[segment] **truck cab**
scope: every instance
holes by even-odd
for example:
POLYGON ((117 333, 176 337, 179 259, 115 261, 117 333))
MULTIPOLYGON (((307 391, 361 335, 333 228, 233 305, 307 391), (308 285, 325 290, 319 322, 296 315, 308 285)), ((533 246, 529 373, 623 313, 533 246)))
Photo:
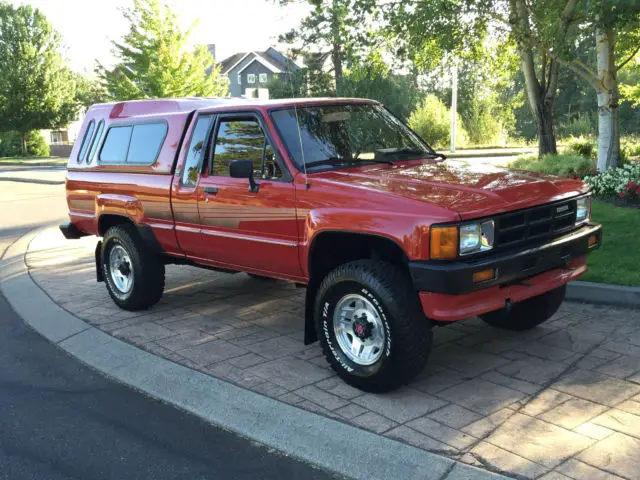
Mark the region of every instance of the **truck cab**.
POLYGON ((586 255, 600 245, 601 227, 590 222, 590 197, 587 187, 579 181, 447 160, 377 102, 363 99, 330 98, 284 100, 212 99, 144 100, 91 106, 69 160, 66 186, 70 223, 60 226, 67 239, 93 234, 101 238, 96 247, 97 279, 104 281, 114 302, 126 310, 149 309, 162 297, 166 264, 177 263, 292 282, 306 288, 305 342, 320 341, 329 364, 347 382, 366 391, 389 391, 407 382, 424 368, 432 343, 432 327, 476 315, 497 328, 525 331, 551 318, 563 300, 566 284, 586 271, 586 255))

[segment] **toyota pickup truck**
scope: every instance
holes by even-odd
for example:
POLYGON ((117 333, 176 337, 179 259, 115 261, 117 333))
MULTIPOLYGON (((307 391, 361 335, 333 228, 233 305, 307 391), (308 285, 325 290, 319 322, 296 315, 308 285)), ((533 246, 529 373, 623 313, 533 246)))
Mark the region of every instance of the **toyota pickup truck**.
POLYGON ((95 252, 97 281, 104 281, 112 300, 124 310, 150 309, 163 295, 166 264, 182 264, 291 282, 306 288, 305 343, 320 341, 328 362, 344 381, 365 391, 388 391, 406 383, 423 369, 432 346, 432 327, 477 316, 496 329, 529 330, 553 316, 564 299, 566 284, 586 272, 586 255, 601 244, 601 226, 591 223, 589 190, 582 181, 447 160, 377 102, 360 99, 328 98, 285 100, 217 99, 163 99, 93 105, 89 110, 69 160, 66 187, 70 222, 60 227, 67 239, 90 235, 101 237, 95 252))

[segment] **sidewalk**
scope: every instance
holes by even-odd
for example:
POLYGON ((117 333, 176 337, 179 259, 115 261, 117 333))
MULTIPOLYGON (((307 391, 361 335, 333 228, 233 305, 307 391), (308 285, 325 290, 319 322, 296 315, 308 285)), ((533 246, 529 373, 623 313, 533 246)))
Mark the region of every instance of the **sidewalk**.
MULTIPOLYGON (((76 318, 74 333, 60 331, 56 324, 44 324, 66 346, 81 348, 72 340, 105 333, 149 352, 151 358, 162 357, 214 382, 217 396, 234 384, 234 400, 240 391, 250 393, 255 403, 292 408, 285 411, 303 423, 324 418, 324 434, 359 435, 369 431, 364 440, 395 449, 400 445, 418 447, 425 457, 409 455, 412 463, 424 458, 459 461, 517 478, 572 479, 597 478, 636 478, 640 467, 640 317, 639 311, 566 303, 552 320, 531 332, 506 332, 494 330, 474 319, 435 330, 435 347, 426 370, 407 387, 385 395, 368 394, 349 387, 332 374, 317 345, 303 346, 303 291, 283 282, 262 282, 241 274, 229 275, 181 266, 168 266, 166 296, 150 312, 124 312, 113 305, 103 284, 96 284, 93 262, 94 238, 66 242, 56 230, 49 230, 35 237, 26 256, 31 277, 56 304, 76 318)), ((158 374, 156 361, 146 360, 140 364, 132 360, 130 349, 118 354, 103 340, 99 349, 84 349, 84 354, 101 358, 118 358, 119 366, 115 371, 129 377, 152 378, 158 374)), ((460 468, 458 463, 448 463, 444 471, 429 477, 425 468, 420 478, 482 478, 478 470, 467 470, 467 477, 455 477, 460 468)), ((275 410, 259 424, 263 430, 287 419, 275 410)), ((188 408, 210 408, 200 396, 189 400, 188 408)), ((279 432, 275 439, 275 449, 287 444, 279 432)), ((167 383, 150 380, 157 389, 167 383)), ((36 295, 21 291, 32 302, 36 295)), ((324 461, 339 466, 339 458, 324 461)), ((307 430, 303 435, 317 435, 315 430, 307 430)), ((352 462, 351 468, 358 470, 358 462, 352 462)))

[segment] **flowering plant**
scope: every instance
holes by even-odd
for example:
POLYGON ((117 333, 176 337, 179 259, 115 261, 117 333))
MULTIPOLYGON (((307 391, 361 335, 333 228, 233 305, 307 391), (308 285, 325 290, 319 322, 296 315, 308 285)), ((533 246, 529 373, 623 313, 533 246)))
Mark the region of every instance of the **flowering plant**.
POLYGON ((640 200, 640 169, 640 163, 629 163, 617 168, 612 168, 596 175, 587 175, 582 180, 589 185, 594 195, 602 197, 618 197, 629 200, 636 201, 640 200))

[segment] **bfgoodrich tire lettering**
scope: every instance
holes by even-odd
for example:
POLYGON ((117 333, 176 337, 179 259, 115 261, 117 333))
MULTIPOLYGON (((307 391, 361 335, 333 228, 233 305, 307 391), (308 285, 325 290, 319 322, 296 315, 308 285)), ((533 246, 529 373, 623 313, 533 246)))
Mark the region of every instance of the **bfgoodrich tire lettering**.
POLYGON ((336 373, 347 383, 365 391, 380 392, 392 390, 406 383, 423 369, 430 351, 432 339, 430 322, 422 312, 415 291, 405 275, 393 265, 382 261, 362 260, 338 266, 323 280, 316 297, 315 311, 316 329, 326 358, 336 373), (366 300, 370 313, 380 321, 365 321, 358 327, 363 334, 374 335, 376 328, 383 329, 383 343, 372 342, 382 347, 380 351, 371 355, 374 360, 370 365, 355 361, 340 346, 335 327, 340 315, 335 316, 337 305, 347 296, 366 300), (365 327, 372 329, 364 334, 365 327))
POLYGON ((566 286, 562 286, 538 296, 523 301, 515 304, 509 310, 503 309, 481 315, 480 318, 488 324, 496 328, 517 331, 529 330, 544 322, 556 313, 565 298, 566 286))
POLYGON ((125 224, 112 227, 104 235, 101 259, 106 287, 113 301, 121 308, 133 311, 146 309, 157 303, 160 299, 164 290, 165 276, 164 264, 158 256, 148 251, 139 235, 133 226, 125 224), (124 270, 125 274, 130 270, 131 283, 130 288, 125 288, 130 284, 125 281, 118 281, 118 273, 114 271, 114 257, 125 260, 124 270))

